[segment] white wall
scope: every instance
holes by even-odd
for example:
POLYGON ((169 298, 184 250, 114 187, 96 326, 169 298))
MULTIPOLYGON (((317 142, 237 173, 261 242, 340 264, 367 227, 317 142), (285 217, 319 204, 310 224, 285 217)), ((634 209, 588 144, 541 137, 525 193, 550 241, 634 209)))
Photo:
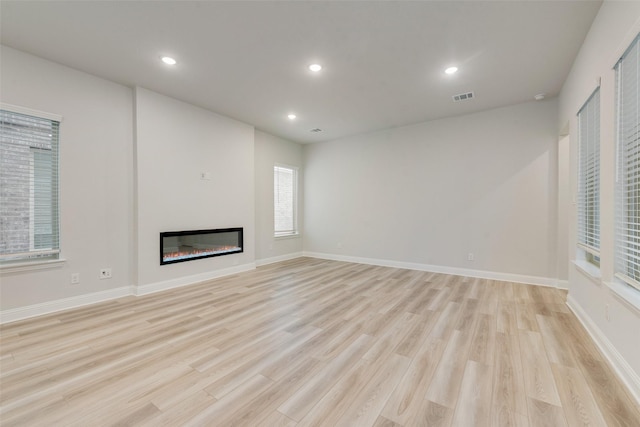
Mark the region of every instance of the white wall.
POLYGON ((40 270, 1 272, 0 305, 4 322, 129 294, 148 292, 254 267, 257 234, 261 243, 261 257, 281 257, 302 252, 301 238, 275 241, 271 232, 265 230, 272 222, 272 163, 281 162, 302 167, 302 150, 300 145, 257 132, 258 152, 254 157, 254 127, 141 88, 131 89, 7 47, 2 46, 0 68, 1 102, 61 115, 60 177, 61 241, 63 264, 40 270), (159 232, 185 229, 223 228, 244 226, 244 253, 163 266, 159 266, 159 232), (98 270, 105 267, 112 268, 113 279, 98 280, 98 270), (80 284, 70 285, 71 273, 80 273, 80 284), (271 215, 260 219, 260 232, 256 231, 256 205, 260 215, 271 215), (200 180, 200 172, 211 172, 212 180, 200 180), (256 169, 262 176, 256 180, 256 169))
POLYGON ((0 302, 2 310, 32 305, 54 300, 129 286, 131 281, 132 232, 133 228, 132 91, 128 88, 1 45, 0 80, 1 102, 62 115, 60 151, 60 208, 62 257, 67 261, 60 266, 52 269, 7 274, 1 273, 0 302), (99 268, 112 267, 113 279, 98 280, 99 268), (80 284, 70 285, 71 273, 80 273, 80 284))
POLYGON ((222 269, 242 265, 252 265, 255 259, 254 132, 253 127, 177 100, 137 87, 135 91, 136 147, 136 212, 137 286, 157 285, 168 282, 177 284, 183 277, 203 275, 222 269), (159 261, 159 233, 165 231, 193 230, 232 227, 244 227, 244 253, 160 266, 159 261), (201 172, 211 172, 212 180, 201 180, 201 172))
POLYGON ((572 206, 571 176, 570 165, 570 139, 569 135, 564 135, 559 138, 558 145, 558 192, 557 196, 558 210, 557 241, 557 277, 564 283, 563 287, 567 288, 569 257, 569 218, 572 206))
MULTIPOLYGON (((569 303, 640 401, 640 341, 636 333, 640 327, 640 308, 636 308, 612 291, 613 273, 615 243, 614 236, 615 123, 615 75, 613 67, 640 29, 640 2, 605 1, 594 21, 559 97, 559 114, 558 129, 569 124, 571 151, 571 189, 574 200, 577 186, 577 126, 576 113, 597 85, 597 80, 601 78, 601 200, 601 278, 592 277, 576 266, 576 212, 575 205, 571 206, 568 226, 569 238, 569 303), (605 309, 609 307, 610 319, 606 320, 605 309)), ((639 302, 640 293, 636 293, 639 302)))
POLYGON ((303 205, 304 195, 304 187, 303 150, 302 145, 256 130, 255 135, 255 166, 256 210, 256 260, 263 262, 287 258, 301 253, 303 248, 302 244, 303 236, 282 238, 274 238, 274 195, 273 168, 276 163, 299 167, 299 207, 298 218, 300 231, 304 225, 303 221, 304 213, 303 205))
POLYGON ((556 100, 546 100, 372 133, 305 147, 305 251, 345 256, 519 275, 553 280, 556 276, 556 199, 557 161, 556 100), (467 261, 468 252, 474 254, 475 261, 467 261))

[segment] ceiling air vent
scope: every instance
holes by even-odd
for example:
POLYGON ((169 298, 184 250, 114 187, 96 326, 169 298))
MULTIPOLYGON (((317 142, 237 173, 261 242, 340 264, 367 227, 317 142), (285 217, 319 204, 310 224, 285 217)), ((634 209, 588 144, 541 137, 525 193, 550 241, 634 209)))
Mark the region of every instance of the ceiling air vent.
POLYGON ((474 93, 472 92, 467 92, 469 93, 465 93, 456 95, 453 96, 453 101, 456 102, 462 101, 469 100, 474 98, 474 93))
POLYGON ((313 128, 315 129, 311 129, 310 132, 317 133, 317 132, 321 132, 322 130, 318 128, 313 128))

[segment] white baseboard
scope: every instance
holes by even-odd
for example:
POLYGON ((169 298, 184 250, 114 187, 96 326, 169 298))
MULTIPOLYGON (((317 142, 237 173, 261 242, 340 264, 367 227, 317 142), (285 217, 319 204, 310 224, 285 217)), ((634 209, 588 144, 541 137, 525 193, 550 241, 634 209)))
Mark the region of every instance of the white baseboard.
POLYGON ((0 311, 0 324, 12 322, 19 320, 105 301, 131 295, 139 296, 179 287, 186 286, 208 280, 252 270, 259 266, 293 259, 301 257, 307 257, 356 263, 399 268, 496 280, 563 288, 568 288, 568 282, 543 277, 484 271, 388 260, 349 256, 312 252, 297 252, 259 260, 251 263, 191 276, 138 286, 125 287, 47 302, 19 308, 0 311))
POLYGON ((0 311, 0 324, 4 324, 37 316, 43 315, 107 301, 128 296, 140 296, 174 288, 185 286, 221 277, 248 271, 255 269, 256 266, 254 262, 250 263, 196 275, 140 286, 128 286, 61 299, 43 303, 12 309, 0 311))
POLYGON ((574 298, 570 294, 567 298, 567 305, 576 316, 586 330, 618 377, 625 385, 638 404, 640 404, 640 377, 627 362, 587 313, 574 298))
POLYGON ((295 253, 286 254, 278 256, 260 259, 255 262, 256 266, 262 266, 278 262, 290 260, 302 257, 304 252, 293 252, 295 253))
POLYGON ((380 259, 367 258, 312 252, 303 252, 303 256, 315 258, 381 266, 407 269, 479 278, 502 281, 545 286, 552 287, 560 287, 564 289, 568 288, 568 282, 564 283, 553 278, 487 271, 432 265, 380 259))
POLYGON ((244 264, 232 267, 184 277, 150 284, 135 286, 133 290, 133 295, 140 296, 175 288, 194 284, 218 278, 252 270, 256 268, 256 265, 253 261, 252 263, 244 264))
POLYGON ((106 301, 132 295, 132 290, 129 286, 117 288, 56 300, 13 309, 0 311, 0 324, 8 323, 33 317, 52 313, 106 301))

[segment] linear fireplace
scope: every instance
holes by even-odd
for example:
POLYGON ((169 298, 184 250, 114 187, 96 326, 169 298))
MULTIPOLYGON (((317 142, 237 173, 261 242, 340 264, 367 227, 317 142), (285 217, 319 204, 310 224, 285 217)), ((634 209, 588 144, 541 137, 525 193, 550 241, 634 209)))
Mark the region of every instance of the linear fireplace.
POLYGON ((226 255, 243 252, 243 228, 230 228, 226 229, 219 229, 171 232, 160 232, 160 264, 163 265, 211 257, 226 255))

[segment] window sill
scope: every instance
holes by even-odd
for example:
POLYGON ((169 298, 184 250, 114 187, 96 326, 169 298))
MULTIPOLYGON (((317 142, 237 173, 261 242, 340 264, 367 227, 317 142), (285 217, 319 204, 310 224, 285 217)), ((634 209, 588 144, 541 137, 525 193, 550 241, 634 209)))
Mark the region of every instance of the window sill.
POLYGON ((66 262, 66 259, 56 259, 54 260, 31 261, 21 262, 17 262, 9 264, 0 265, 0 275, 5 275, 15 273, 31 271, 38 270, 50 269, 60 267, 66 262))
POLYGON ((640 291, 627 284, 617 280, 616 281, 615 277, 613 282, 606 282, 606 284, 613 293, 618 297, 623 300, 623 302, 639 313, 640 313, 640 291))
POLYGON ((599 268, 585 260, 574 260, 573 263, 582 274, 595 283, 599 285, 601 284, 601 272, 600 268, 599 268))
POLYGON ((274 239, 278 240, 289 239, 297 238, 301 237, 300 233, 291 233, 293 234, 280 235, 276 235, 275 234, 274 239))

